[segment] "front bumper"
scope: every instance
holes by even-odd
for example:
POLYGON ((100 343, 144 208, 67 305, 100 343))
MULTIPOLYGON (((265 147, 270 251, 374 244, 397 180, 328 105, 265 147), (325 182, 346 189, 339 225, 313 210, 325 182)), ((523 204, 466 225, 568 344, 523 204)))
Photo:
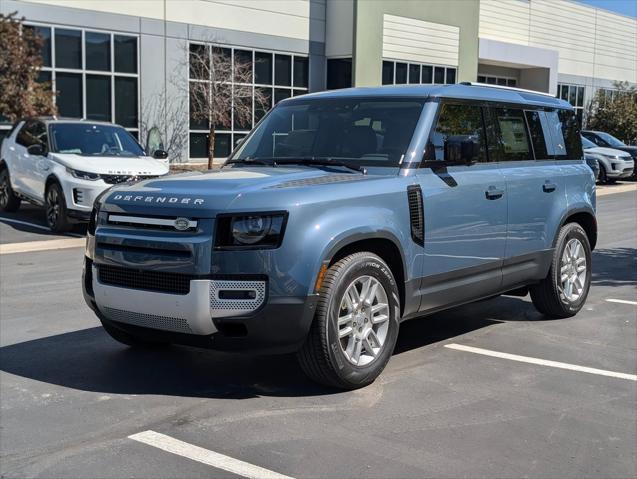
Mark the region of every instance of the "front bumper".
POLYGON ((182 295, 113 286, 100 282, 97 269, 89 259, 85 259, 83 286, 85 300, 102 321, 141 338, 227 351, 241 351, 279 353, 296 351, 301 347, 309 330, 314 314, 317 297, 313 295, 305 297, 270 297, 266 287, 261 298, 258 291, 254 300, 228 300, 220 297, 218 292, 232 290, 234 285, 243 288, 247 287, 244 279, 225 278, 221 280, 206 278, 191 280, 189 294, 182 295))
POLYGON ((611 167, 607 173, 608 178, 624 178, 629 177, 633 175, 634 167, 634 161, 611 161, 611 167))

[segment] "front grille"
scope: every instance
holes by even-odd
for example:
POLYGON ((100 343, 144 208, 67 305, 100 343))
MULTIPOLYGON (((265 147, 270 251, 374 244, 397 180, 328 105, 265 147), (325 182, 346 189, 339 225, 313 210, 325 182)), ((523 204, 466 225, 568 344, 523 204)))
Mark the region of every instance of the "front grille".
POLYGON ((101 177, 103 181, 109 184, 118 184, 130 181, 139 181, 157 177, 155 176, 147 176, 139 175, 141 176, 125 175, 106 175, 102 174, 101 177))
POLYGON ((98 276, 100 283, 113 286, 132 289, 138 289, 156 292, 184 295, 190 293, 190 276, 176 273, 152 271, 143 271, 108 265, 100 265, 98 268, 98 276))
POLYGON ((105 307, 102 309, 106 316, 111 320, 148 328, 177 332, 184 333, 193 333, 186 319, 144 313, 140 313, 105 307))

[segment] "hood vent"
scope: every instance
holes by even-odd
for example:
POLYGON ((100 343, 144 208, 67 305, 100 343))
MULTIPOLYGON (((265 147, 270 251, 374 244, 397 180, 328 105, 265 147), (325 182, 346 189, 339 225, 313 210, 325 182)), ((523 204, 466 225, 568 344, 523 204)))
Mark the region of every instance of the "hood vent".
POLYGON ((268 187, 272 189, 293 188, 299 187, 320 185, 337 183, 354 181, 366 179, 366 176, 353 174, 341 174, 339 175, 328 175, 311 178, 300 179, 296 180, 291 180, 275 185, 268 187))

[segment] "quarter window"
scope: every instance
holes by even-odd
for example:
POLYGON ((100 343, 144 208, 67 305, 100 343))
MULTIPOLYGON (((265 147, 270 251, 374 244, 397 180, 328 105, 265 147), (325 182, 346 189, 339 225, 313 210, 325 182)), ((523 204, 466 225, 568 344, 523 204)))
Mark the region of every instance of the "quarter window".
POLYGON ((477 161, 482 162, 487 162, 485 133, 480 106, 447 104, 443 104, 438 119, 436 128, 433 132, 428 143, 425 155, 425 161, 444 161, 445 143, 449 137, 465 136, 477 141, 480 146, 480 150, 477 161))

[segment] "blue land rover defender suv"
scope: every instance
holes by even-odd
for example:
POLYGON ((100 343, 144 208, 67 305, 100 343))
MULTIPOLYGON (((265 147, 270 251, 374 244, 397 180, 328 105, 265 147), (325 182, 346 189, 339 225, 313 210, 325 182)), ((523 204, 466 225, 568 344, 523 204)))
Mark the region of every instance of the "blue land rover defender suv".
POLYGON ((175 343, 216 349, 267 352, 296 352, 303 370, 317 382, 349 390, 372 383, 390 359, 402 321, 499 294, 530 295, 538 310, 549 317, 564 318, 576 314, 586 301, 591 279, 591 251, 597 239, 594 177, 584 161, 577 118, 570 104, 547 95, 505 88, 460 84, 443 86, 406 86, 348 89, 301 96, 280 102, 254 129, 218 171, 195 172, 113 187, 97 201, 89 224, 83 282, 85 298, 113 339, 134 347, 175 343))

